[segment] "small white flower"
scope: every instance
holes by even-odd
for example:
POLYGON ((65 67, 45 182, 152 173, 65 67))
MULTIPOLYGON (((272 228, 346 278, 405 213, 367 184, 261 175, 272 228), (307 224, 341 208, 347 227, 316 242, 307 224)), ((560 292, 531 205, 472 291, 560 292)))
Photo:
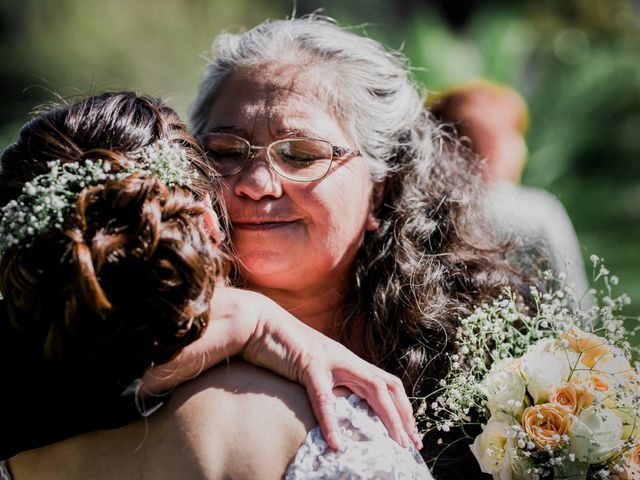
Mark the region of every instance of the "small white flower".
POLYGON ((65 214, 75 203, 78 195, 83 188, 111 180, 121 180, 134 173, 153 174, 170 187, 181 186, 190 186, 195 175, 186 155, 185 150, 176 145, 171 145, 165 140, 144 148, 140 156, 143 162, 130 162, 134 167, 117 173, 110 173, 112 168, 110 163, 103 160, 87 160, 82 163, 76 162, 63 164, 59 161, 46 162, 50 172, 38 176, 24 184, 20 197, 9 202, 1 209, 0 228, 0 257, 10 248, 19 243, 28 247, 33 237, 52 228, 60 228, 65 214))

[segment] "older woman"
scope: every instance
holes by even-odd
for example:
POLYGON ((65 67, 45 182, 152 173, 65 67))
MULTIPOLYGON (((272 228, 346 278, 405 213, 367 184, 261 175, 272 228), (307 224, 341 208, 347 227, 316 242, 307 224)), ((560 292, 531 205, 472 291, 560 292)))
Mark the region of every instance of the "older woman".
POLYGON ((353 350, 402 377, 408 390, 425 395, 444 373, 446 354, 452 349, 456 318, 506 285, 521 288, 521 278, 503 262, 503 254, 478 212, 477 161, 464 155, 422 108, 423 103, 402 57, 385 50, 379 43, 344 30, 323 17, 313 17, 263 23, 242 35, 221 34, 217 39, 192 114, 193 127, 223 180, 223 194, 231 222, 231 238, 238 260, 238 284, 266 294, 306 323, 342 341, 353 350))
POLYGON ((423 100, 410 78, 404 58, 386 50, 378 43, 341 28, 326 18, 312 17, 263 23, 242 35, 222 34, 216 40, 192 113, 192 124, 224 182, 223 194, 231 221, 231 238, 238 259, 237 284, 266 294, 309 325, 337 339, 367 359, 402 378, 407 390, 418 396, 430 395, 446 372, 458 318, 468 313, 473 306, 508 285, 525 295, 522 278, 505 263, 503 251, 479 213, 478 162, 453 143, 422 108, 423 100))

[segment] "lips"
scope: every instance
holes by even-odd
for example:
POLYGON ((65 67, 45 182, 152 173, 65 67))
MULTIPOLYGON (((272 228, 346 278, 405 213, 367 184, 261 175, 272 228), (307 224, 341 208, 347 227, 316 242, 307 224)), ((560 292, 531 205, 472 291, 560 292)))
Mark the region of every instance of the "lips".
POLYGON ((262 218, 260 219, 250 219, 232 220, 232 224, 235 229, 244 230, 263 231, 289 227, 298 223, 298 220, 279 220, 262 218))

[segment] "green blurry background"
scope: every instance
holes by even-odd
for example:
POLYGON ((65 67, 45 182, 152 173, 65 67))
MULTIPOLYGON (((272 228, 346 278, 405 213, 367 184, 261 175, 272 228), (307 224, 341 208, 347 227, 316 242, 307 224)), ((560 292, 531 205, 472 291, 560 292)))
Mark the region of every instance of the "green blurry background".
POLYGON ((62 97, 100 92, 105 89, 131 89, 170 99, 171 105, 183 115, 194 96, 207 48, 220 30, 241 31, 263 20, 311 12, 320 8, 344 24, 354 25, 394 48, 401 48, 410 57, 417 79, 433 93, 464 81, 480 77, 510 85, 523 94, 530 106, 530 129, 527 138, 530 156, 522 182, 548 189, 561 199, 573 220, 586 258, 594 252, 604 258, 611 271, 620 277, 620 289, 629 293, 634 301, 628 313, 640 315, 640 13, 640 3, 632 0, 534 0, 515 2, 455 0, 423 1, 344 0, 294 1, 242 0, 50 0, 2 0, 0 7, 2 70, 0 74, 0 148, 11 142, 33 106, 62 97))

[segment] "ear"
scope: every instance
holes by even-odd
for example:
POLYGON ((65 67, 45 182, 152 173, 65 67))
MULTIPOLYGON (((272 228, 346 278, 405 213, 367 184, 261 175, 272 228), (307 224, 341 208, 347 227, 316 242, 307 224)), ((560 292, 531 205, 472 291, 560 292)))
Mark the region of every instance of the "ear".
POLYGON ((380 221, 377 214, 378 210, 382 204, 386 190, 386 180, 381 182, 375 183, 372 190, 370 208, 365 225, 366 231, 376 231, 380 225, 380 221))
POLYGON ((204 227, 209 234, 213 242, 217 245, 219 245, 221 240, 221 235, 220 226, 217 215, 214 211, 212 206, 212 202, 209 194, 207 193, 202 201, 205 206, 205 210, 203 216, 204 223, 204 227))

